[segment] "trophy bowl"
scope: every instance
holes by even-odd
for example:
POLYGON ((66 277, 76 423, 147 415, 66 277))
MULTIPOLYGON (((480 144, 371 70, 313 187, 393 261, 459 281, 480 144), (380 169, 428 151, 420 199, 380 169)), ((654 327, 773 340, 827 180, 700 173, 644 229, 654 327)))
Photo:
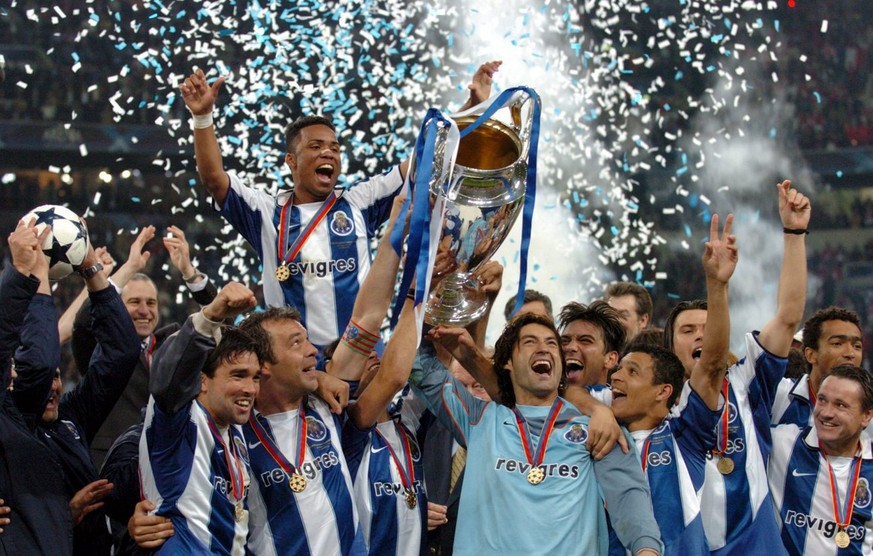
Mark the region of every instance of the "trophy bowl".
MULTIPOLYGON (((521 122, 521 110, 515 105, 510 107, 513 126, 492 118, 485 121, 460 140, 451 179, 430 181, 432 195, 446 197, 446 210, 434 266, 434 280, 440 280, 428 299, 425 309, 425 321, 433 325, 464 326, 481 317, 488 309, 488 301, 475 274, 476 270, 492 257, 507 236, 523 206, 527 179, 530 117, 521 122)), ((476 121, 477 116, 463 116, 456 119, 459 130, 463 130, 476 121)))

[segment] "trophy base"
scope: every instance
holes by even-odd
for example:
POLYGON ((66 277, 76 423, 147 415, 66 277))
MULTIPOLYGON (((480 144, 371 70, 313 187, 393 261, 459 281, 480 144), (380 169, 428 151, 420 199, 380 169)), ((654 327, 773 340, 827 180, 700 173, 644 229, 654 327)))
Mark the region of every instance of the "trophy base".
POLYGON ((455 274, 445 278, 432 293, 425 307, 424 321, 433 326, 441 325, 450 326, 465 326, 483 316, 488 307, 487 297, 480 289, 480 284, 476 278, 471 275, 455 274))

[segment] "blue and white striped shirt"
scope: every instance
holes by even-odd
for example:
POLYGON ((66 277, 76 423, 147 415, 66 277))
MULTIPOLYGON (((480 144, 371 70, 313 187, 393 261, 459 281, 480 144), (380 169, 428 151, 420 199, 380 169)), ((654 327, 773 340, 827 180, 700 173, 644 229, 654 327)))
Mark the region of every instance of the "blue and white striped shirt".
MULTIPOLYGON (((403 184, 398 166, 385 173, 354 184, 337 202, 314 230, 295 259, 288 264, 290 278, 280 283, 276 278, 275 271, 280 263, 277 240, 282 208, 291 198, 291 193, 285 190, 277 196, 246 186, 234 173, 229 173, 230 187, 223 207, 215 207, 255 250, 263 266, 263 287, 265 302, 268 306, 292 306, 300 311, 311 341, 318 346, 323 346, 341 337, 350 318, 356 295, 370 267, 370 242, 379 226, 388 219, 394 197, 401 191, 403 184)), ((288 249, 323 204, 318 202, 292 206, 288 213, 288 235, 282 248, 288 249)))
MULTIPOLYGON (((834 508, 827 461, 821 454, 815 428, 787 424, 773 429, 773 449, 768 468, 770 486, 780 519, 781 539, 790 554, 823 556, 856 554, 873 555, 873 538, 870 528, 873 523, 873 510, 871 486, 873 482, 873 453, 869 436, 862 430, 861 445, 860 474, 854 500, 852 518, 847 530, 851 543, 846 549, 839 549, 833 540, 838 530, 834 508)), ((845 519, 847 493, 853 478, 852 458, 838 458, 830 457, 843 514, 840 518, 845 519)))
POLYGON ((407 463, 403 441, 393 421, 379 423, 372 430, 360 431, 349 420, 344 429, 344 447, 354 479, 355 498, 360 518, 361 528, 371 556, 392 555, 401 556, 423 553, 426 547, 427 534, 427 501, 422 463, 422 455, 414 435, 404 428, 409 444, 413 466, 413 489, 416 495, 416 508, 408 508, 401 474, 391 455, 392 450, 406 470, 407 463))
MULTIPOLYGON (((364 547, 358 526, 358 518, 352 495, 352 483, 341 444, 341 431, 336 418, 330 412, 326 403, 314 396, 309 396, 305 413, 307 422, 306 453, 300 471, 306 480, 306 488, 298 494, 289 489, 289 476, 267 451, 249 423, 243 426, 253 478, 249 501, 251 512, 252 530, 249 541, 249 550, 261 556, 284 555, 345 555, 362 553, 364 547)), ((255 413, 259 423, 280 449, 286 460, 296 465, 298 452, 297 441, 299 410, 265 416, 255 413)))

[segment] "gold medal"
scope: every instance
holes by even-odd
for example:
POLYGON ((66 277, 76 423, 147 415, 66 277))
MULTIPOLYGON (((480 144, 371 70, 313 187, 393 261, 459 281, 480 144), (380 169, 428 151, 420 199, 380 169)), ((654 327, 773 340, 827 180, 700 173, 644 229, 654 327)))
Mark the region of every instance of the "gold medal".
POLYGON ((417 497, 415 493, 412 489, 406 489, 405 499, 406 503, 409 509, 415 509, 417 502, 417 497))
POLYGON ((834 541, 836 545, 840 548, 847 548, 850 544, 850 539, 849 535, 845 530, 841 529, 837 533, 834 537, 834 541))
POLYGON ((298 471, 289 476, 289 488, 295 493, 299 493, 304 491, 307 485, 306 479, 298 471))
POLYGON ((532 485, 537 485, 543 482, 545 478, 545 474, 543 470, 539 467, 535 467, 530 470, 527 476, 528 482, 532 485))
POLYGON ((290 277, 290 269, 284 264, 282 264, 276 268, 275 274, 278 281, 282 282, 286 280, 290 277))
POLYGON ((243 506, 243 502, 240 500, 235 503, 235 511, 234 509, 235 518, 237 522, 242 521, 245 516, 245 511, 243 506))
POLYGON ((717 468, 719 472, 723 475, 727 475, 731 474, 734 470, 735 466, 734 462, 729 457, 721 456, 717 464, 717 468))

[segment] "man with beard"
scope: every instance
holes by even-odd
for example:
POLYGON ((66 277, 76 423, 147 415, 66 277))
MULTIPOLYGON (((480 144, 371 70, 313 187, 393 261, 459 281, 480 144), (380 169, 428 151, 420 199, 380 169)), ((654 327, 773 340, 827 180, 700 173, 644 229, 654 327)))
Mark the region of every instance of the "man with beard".
POLYGON ((501 403, 479 401, 449 375, 445 366, 436 358, 432 345, 423 344, 411 375, 412 382, 429 407, 468 451, 454 550, 454 554, 571 553, 593 554, 605 551, 606 534, 601 489, 622 542, 636 554, 659 554, 661 549, 657 526, 653 519, 648 490, 635 457, 615 449, 596 463, 586 445, 588 418, 560 397, 566 377, 559 336, 551 320, 532 313, 513 318, 496 343, 493 371, 498 376, 501 403))

